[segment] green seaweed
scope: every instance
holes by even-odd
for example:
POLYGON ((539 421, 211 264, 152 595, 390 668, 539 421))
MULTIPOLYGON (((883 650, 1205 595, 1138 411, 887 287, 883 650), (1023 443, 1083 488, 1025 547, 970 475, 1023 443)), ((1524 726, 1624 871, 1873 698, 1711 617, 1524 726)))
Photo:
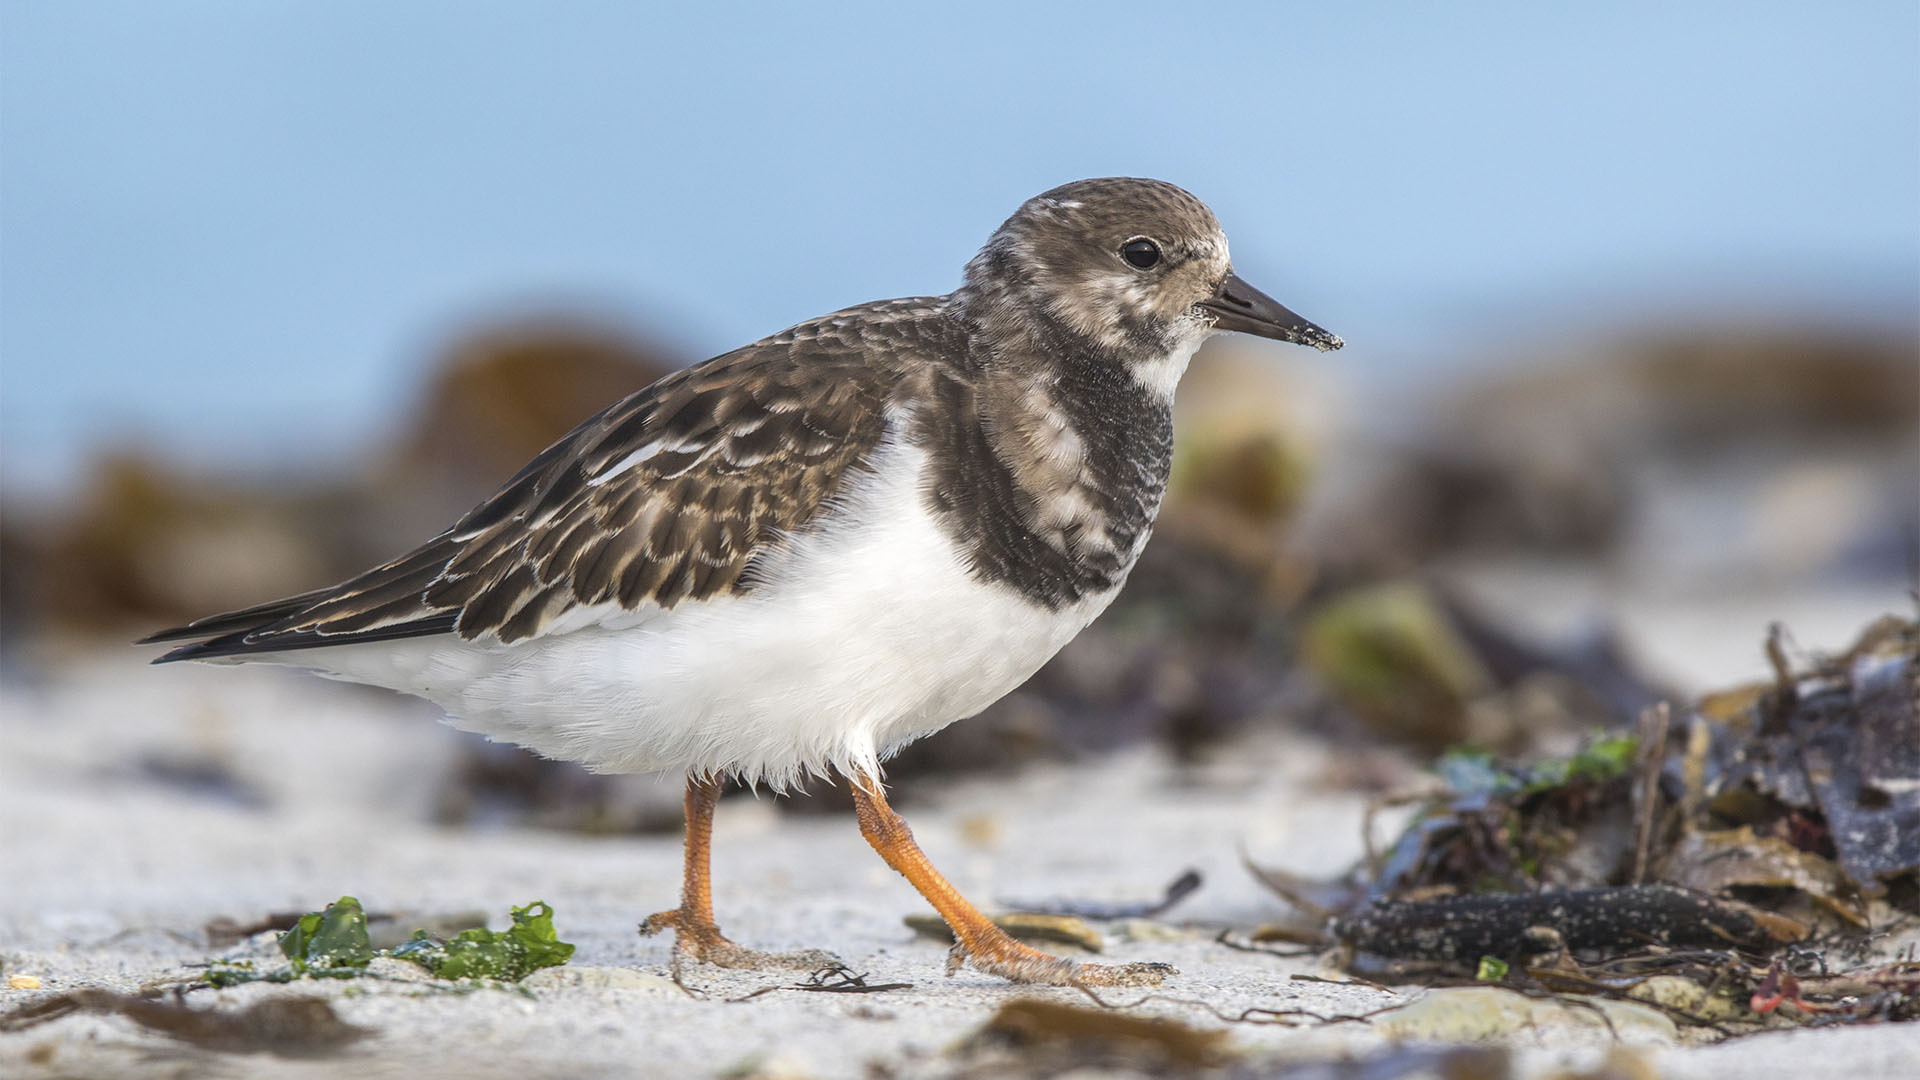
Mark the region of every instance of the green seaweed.
POLYGON ((293 927, 278 936, 279 947, 296 973, 318 972, 339 969, 365 969, 375 956, 370 940, 364 908, 353 896, 342 896, 323 911, 303 914, 293 927))
POLYGON ((1523 796, 1561 789, 1580 782, 1604 782, 1626 775, 1633 765, 1638 745, 1637 736, 1629 734, 1598 737, 1570 756, 1545 760, 1526 767, 1500 765, 1490 753, 1476 749, 1457 749, 1447 752, 1434 768, 1447 784, 1455 797, 1488 796, 1499 798, 1523 796))
POLYGON ((204 977, 206 983, 216 988, 224 988, 247 983, 259 982, 281 984, 307 979, 353 979, 368 975, 367 969, 348 967, 299 971, 289 967, 263 972, 238 964, 223 964, 209 967, 204 977))
POLYGON ((448 940, 440 940, 422 930, 391 952, 392 956, 418 964, 442 979, 490 979, 514 983, 538 969, 566 964, 576 946, 559 941, 553 922, 553 910, 545 901, 537 901, 512 909, 513 926, 504 931, 469 929, 448 940))
POLYGON ((1479 958, 1475 978, 1480 981, 1497 982, 1503 980, 1509 972, 1510 968, 1507 962, 1491 955, 1484 955, 1479 958))
POLYGON ((1620 804, 1612 795, 1633 772, 1637 756, 1636 735, 1596 734, 1574 754, 1527 765, 1505 764, 1483 750, 1458 748, 1446 753, 1433 767, 1446 786, 1403 831, 1381 865, 1374 887, 1384 896, 1436 885, 1478 893, 1501 893, 1534 888, 1562 871, 1579 836, 1574 827, 1600 809, 1620 804))
POLYGON ((369 975, 368 966, 376 956, 390 956, 415 962, 440 979, 515 982, 537 969, 566 964, 576 946, 558 940, 551 906, 540 900, 512 910, 513 925, 507 931, 465 930, 449 941, 436 938, 423 929, 392 951, 372 949, 364 909, 356 898, 344 895, 321 912, 307 912, 277 938, 289 966, 269 971, 256 971, 251 960, 212 963, 203 978, 214 987, 226 987, 252 982, 286 983, 306 978, 352 979, 369 975))

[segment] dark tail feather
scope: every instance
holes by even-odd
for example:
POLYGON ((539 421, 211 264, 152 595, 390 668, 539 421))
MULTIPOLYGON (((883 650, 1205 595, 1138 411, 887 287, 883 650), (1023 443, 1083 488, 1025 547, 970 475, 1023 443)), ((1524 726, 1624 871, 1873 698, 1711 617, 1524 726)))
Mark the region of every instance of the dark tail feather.
MULTIPOLYGON (((210 639, 176 647, 154 659, 151 663, 157 664, 230 655, 244 648, 245 631, 220 636, 210 639)), ((155 638, 147 638, 136 644, 144 644, 159 640, 155 638)))
MULTIPOLYGON (((270 652, 280 652, 366 642, 406 638, 453 632, 458 613, 449 612, 410 622, 345 633, 324 634, 309 630, 275 632, 270 624, 248 627, 175 648, 152 661, 156 664, 270 652)), ((177 630, 144 639, 141 643, 179 639, 177 630)))
POLYGON ((135 644, 152 644, 193 639, 202 639, 261 629, 303 610, 333 591, 328 588, 203 618, 141 638, 135 644))
POLYGON ((330 633, 290 629, 290 624, 337 590, 328 588, 208 617, 144 637, 135 644, 150 644, 185 641, 189 642, 154 659, 155 664, 256 653, 284 651, 452 632, 458 612, 447 612, 405 622, 359 630, 330 633))

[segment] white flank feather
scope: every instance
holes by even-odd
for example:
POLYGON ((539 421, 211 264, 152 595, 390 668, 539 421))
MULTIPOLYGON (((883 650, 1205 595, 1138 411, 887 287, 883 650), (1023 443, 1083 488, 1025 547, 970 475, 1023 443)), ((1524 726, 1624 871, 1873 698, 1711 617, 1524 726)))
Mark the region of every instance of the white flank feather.
POLYGON ((353 644, 249 657, 415 694, 443 706, 457 726, 604 772, 682 771, 730 774, 783 789, 805 773, 878 774, 878 762, 907 743, 974 714, 1023 682, 1106 607, 1119 587, 1057 612, 1035 606, 1011 586, 979 582, 928 510, 924 492, 926 453, 890 436, 820 522, 787 540, 749 593, 636 613, 610 606, 571 613, 548 634, 513 645, 465 641, 450 635, 353 644))

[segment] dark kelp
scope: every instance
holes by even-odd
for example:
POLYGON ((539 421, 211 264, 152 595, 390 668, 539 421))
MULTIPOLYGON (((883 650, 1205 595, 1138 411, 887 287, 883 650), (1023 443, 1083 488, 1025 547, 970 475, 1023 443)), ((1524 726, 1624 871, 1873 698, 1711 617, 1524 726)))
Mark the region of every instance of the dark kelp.
MULTIPOLYGON (((1780 665, 1774 683, 1731 690, 1706 700, 1694 715, 1710 734, 1702 778, 1704 796, 1713 814, 1729 823, 1778 831, 1794 846, 1834 861, 1863 895, 1878 898, 1896 878, 1911 880, 1920 863, 1920 624, 1890 616, 1871 625, 1852 649, 1797 672, 1780 665)), ((1685 785, 1683 762, 1669 760, 1668 783, 1685 785)))
POLYGON ((1638 996, 1691 1023, 1763 1025, 1789 1013, 1802 1023, 1920 1018, 1920 968, 1907 957, 1875 957, 1871 937, 1920 917, 1920 628, 1910 619, 1875 622, 1846 653, 1793 665, 1776 631, 1766 645, 1777 675, 1770 682, 1710 695, 1686 710, 1649 709, 1638 735, 1599 738, 1574 755, 1520 767, 1475 750, 1450 752, 1435 766, 1442 783, 1392 845, 1339 878, 1315 882, 1273 867, 1251 869, 1304 916, 1294 932, 1317 921, 1321 942, 1341 945, 1345 962, 1386 978, 1458 980, 1477 976, 1525 989, 1638 996), (1685 984, 1722 1003, 1713 1016, 1651 996, 1657 987, 1685 984))
POLYGON ((101 989, 83 989, 33 1002, 0 1017, 0 1034, 22 1031, 78 1012, 120 1016, 142 1027, 206 1050, 227 1053, 264 1052, 287 1058, 317 1058, 333 1056, 373 1032, 341 1020, 327 1000, 306 996, 278 996, 263 999, 240 1009, 194 1008, 177 1001, 116 993, 101 989))

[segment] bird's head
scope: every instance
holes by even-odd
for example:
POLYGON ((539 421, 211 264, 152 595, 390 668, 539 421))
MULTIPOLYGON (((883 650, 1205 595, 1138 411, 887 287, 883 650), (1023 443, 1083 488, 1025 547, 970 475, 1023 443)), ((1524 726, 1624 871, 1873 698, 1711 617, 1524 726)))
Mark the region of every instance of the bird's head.
POLYGON ((1214 332, 1239 331, 1327 350, 1341 348, 1342 340, 1294 313, 1233 275, 1226 238, 1212 212, 1194 196, 1175 185, 1151 179, 1103 178, 1071 182, 1028 200, 997 231, 967 269, 966 292, 977 315, 990 324, 1037 321, 1095 349, 1140 365, 1143 382, 1176 379, 1195 348, 1214 332))

